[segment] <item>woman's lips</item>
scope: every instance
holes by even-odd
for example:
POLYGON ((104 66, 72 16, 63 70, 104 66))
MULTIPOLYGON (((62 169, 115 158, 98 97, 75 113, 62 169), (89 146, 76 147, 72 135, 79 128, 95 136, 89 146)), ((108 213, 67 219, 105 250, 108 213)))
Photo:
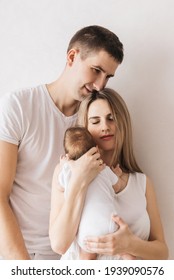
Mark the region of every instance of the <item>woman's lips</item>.
POLYGON ((106 140, 106 141, 111 139, 112 137, 113 139, 113 135, 105 135, 101 137, 102 140, 106 140))

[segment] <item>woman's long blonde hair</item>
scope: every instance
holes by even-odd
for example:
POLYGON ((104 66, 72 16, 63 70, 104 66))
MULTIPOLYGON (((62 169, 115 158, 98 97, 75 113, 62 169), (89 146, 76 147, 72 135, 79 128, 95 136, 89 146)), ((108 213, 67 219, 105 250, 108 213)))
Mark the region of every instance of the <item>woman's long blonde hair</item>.
POLYGON ((111 166, 115 166, 119 163, 121 169, 125 172, 131 173, 138 172, 142 172, 136 161, 133 151, 132 131, 131 120, 129 112, 125 102, 119 94, 114 90, 109 88, 105 88, 104 90, 99 91, 95 91, 89 96, 82 101, 79 108, 78 117, 78 125, 83 126, 87 128, 88 126, 88 110, 91 103, 98 99, 103 99, 107 101, 111 108, 116 127, 116 144, 112 159, 111 160, 111 166))

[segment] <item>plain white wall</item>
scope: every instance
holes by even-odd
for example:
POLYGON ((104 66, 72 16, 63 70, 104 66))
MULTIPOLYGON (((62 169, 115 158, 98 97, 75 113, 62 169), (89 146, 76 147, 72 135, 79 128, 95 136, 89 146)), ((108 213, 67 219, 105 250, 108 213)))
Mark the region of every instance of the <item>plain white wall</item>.
POLYGON ((124 44, 125 54, 124 61, 117 71, 116 77, 112 79, 109 85, 115 88, 125 99, 131 113, 134 131, 134 141, 136 156, 145 173, 149 175, 154 182, 161 216, 170 253, 170 259, 174 259, 174 225, 173 221, 174 205, 174 186, 173 182, 174 160, 174 96, 173 92, 174 86, 173 78, 174 52, 174 19, 173 14, 174 2, 169 0, 107 0, 76 0, 72 1, 62 0, 0 0, 0 96, 11 90, 43 83, 47 83, 57 78, 65 64, 66 50, 69 40, 75 31, 86 25, 97 24, 105 26, 115 32, 124 44))

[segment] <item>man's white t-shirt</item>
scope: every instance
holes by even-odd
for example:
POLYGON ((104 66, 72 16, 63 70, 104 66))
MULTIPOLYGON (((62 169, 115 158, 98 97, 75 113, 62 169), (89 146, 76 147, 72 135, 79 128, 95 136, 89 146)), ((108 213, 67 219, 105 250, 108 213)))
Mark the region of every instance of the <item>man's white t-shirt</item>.
POLYGON ((63 143, 64 131, 75 124, 77 118, 77 114, 68 117, 63 114, 55 105, 49 94, 45 85, 39 85, 39 86, 5 94, 0 101, 0 139, 18 146, 18 157, 16 174, 10 197, 10 203, 19 223, 25 242, 27 248, 30 254, 34 253, 45 254, 53 254, 50 244, 48 232, 50 207, 51 185, 54 169, 59 160, 60 155, 64 154, 63 143))

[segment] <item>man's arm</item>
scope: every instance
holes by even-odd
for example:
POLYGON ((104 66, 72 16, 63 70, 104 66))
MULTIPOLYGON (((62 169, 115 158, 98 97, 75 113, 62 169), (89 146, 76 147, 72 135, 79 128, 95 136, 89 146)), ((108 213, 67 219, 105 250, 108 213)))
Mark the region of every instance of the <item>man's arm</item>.
POLYGON ((18 148, 16 145, 12 144, 2 141, 0 141, 0 229, 1 227, 0 234, 0 255, 5 259, 17 260, 21 259, 30 259, 29 255, 26 248, 17 220, 10 206, 9 199, 10 194, 12 190, 12 187, 16 171, 17 160, 18 148))

